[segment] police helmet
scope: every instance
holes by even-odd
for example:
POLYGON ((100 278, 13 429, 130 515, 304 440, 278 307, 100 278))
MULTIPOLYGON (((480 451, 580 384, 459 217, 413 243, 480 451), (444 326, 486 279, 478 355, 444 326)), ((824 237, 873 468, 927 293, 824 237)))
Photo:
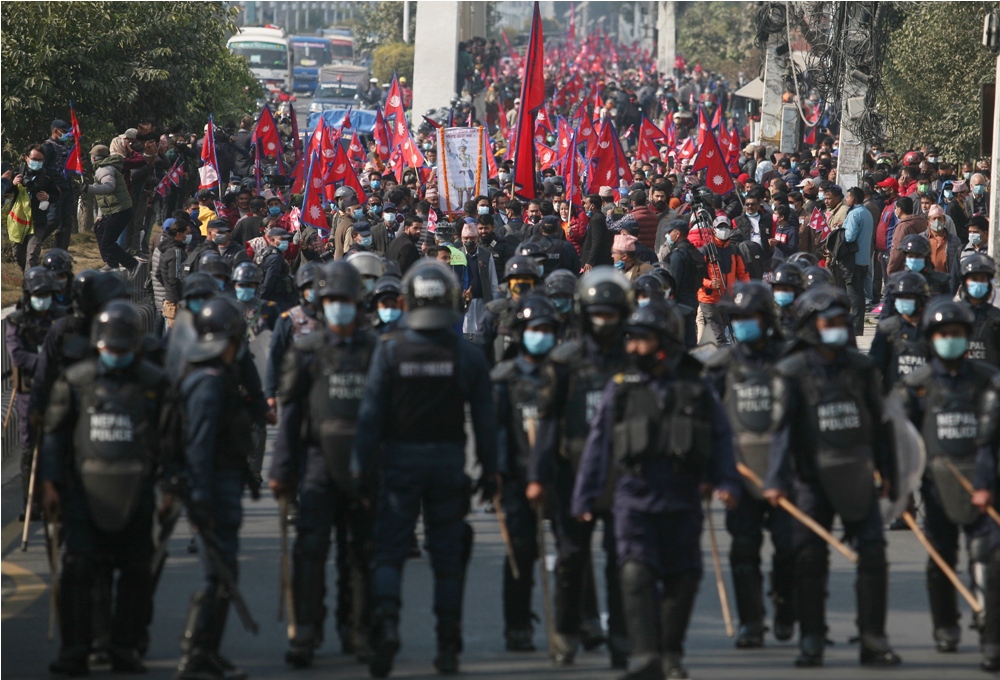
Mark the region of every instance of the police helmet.
POLYGON ((767 320, 775 317, 776 307, 771 289, 768 285, 760 281, 751 280, 737 283, 722 300, 721 304, 724 309, 728 310, 731 315, 750 316, 756 314, 762 314, 767 320))
POLYGON ((345 261, 332 261, 323 266, 315 282, 316 293, 318 298, 329 297, 342 297, 356 303, 360 295, 361 276, 357 268, 345 261))
POLYGON ((73 286, 73 305, 83 317, 90 318, 105 304, 111 300, 127 298, 128 293, 125 281, 116 273, 108 271, 84 270, 77 274, 73 286))
POLYGON ((508 260, 505 266, 503 280, 507 281, 512 278, 532 278, 537 282, 541 277, 539 264, 533 258, 525 255, 515 255, 508 260))
POLYGON ((921 321, 921 327, 925 337, 928 337, 935 327, 948 324, 959 324, 965 327, 971 335, 975 322, 975 317, 972 311, 966 303, 942 298, 928 305, 924 311, 921 321))
POLYGON ((960 271, 963 278, 969 274, 983 273, 988 274, 991 279, 996 273, 995 261, 987 255, 980 253, 973 253, 960 259, 960 271))
POLYGON ((624 327, 624 332, 651 332, 657 335, 661 343, 661 349, 684 344, 684 324, 683 319, 675 304, 666 300, 658 299, 645 306, 637 307, 626 320, 624 327))
POLYGON ((579 279, 577 286, 577 297, 580 308, 585 312, 614 310, 626 315, 632 306, 632 290, 625 276, 611 266, 604 265, 593 268, 579 279))
POLYGON ((93 321, 91 331, 91 345, 98 349, 107 349, 120 353, 136 351, 140 348, 143 334, 143 325, 141 315, 135 306, 126 300, 111 300, 98 312, 93 321))
POLYGON ((660 279, 663 286, 665 296, 669 297, 677 288, 676 278, 669 266, 662 263, 657 263, 650 274, 660 279))
POLYGON ((812 320, 818 315, 828 318, 850 314, 850 301, 845 291, 825 283, 819 283, 808 288, 793 304, 793 312, 795 316, 796 329, 805 340, 814 344, 819 343, 819 337, 812 320))
POLYGON ((369 277, 376 280, 385 274, 385 265, 383 259, 377 254, 370 252, 357 251, 348 255, 344 260, 357 269, 362 277, 369 277))
POLYGON ((806 290, 817 285, 834 285, 834 279, 832 273, 829 269, 817 266, 813 266, 805 269, 804 274, 806 290))
POLYGON ((545 294, 551 297, 556 296, 574 296, 576 291, 577 277, 570 271, 566 269, 558 269, 553 271, 545 277, 545 294))
POLYGON ((890 278, 888 290, 897 296, 906 295, 914 295, 924 299, 930 297, 930 291, 926 279, 919 273, 908 271, 903 271, 895 274, 890 278))
POLYGON ((371 295, 373 303, 387 297, 396 298, 402 294, 403 288, 401 280, 393 276, 388 275, 384 275, 376 281, 371 295))
POLYGON ((342 187, 337 188, 334 194, 334 199, 340 199, 345 198, 349 196, 356 196, 356 192, 350 187, 345 185, 340 186, 342 187))
POLYGON ((263 167, 263 175, 272 177, 277 176, 281 176, 281 172, 276 164, 273 164, 263 167))
POLYGON ((187 300, 193 298, 213 296, 218 290, 218 283, 210 274, 200 271, 189 274, 183 281, 182 294, 182 299, 187 300))
POLYGON ((72 274, 73 259, 71 254, 65 250, 60 248, 53 248, 45 253, 41 261, 41 265, 55 274, 72 274))
POLYGON ((389 258, 383 260, 384 262, 385 270, 383 276, 389 276, 401 281, 402 277, 402 270, 397 260, 389 258))
POLYGON ((787 262, 793 264, 797 265, 803 269, 806 269, 810 267, 818 266, 819 262, 817 257, 814 254, 806 252, 797 252, 788 257, 787 262))
POLYGON ((22 284, 22 288, 24 292, 30 295, 35 295, 39 293, 54 293, 59 291, 60 287, 53 272, 42 266, 28 268, 24 273, 22 284))
POLYGON ((545 247, 542 243, 535 241, 526 241, 519 245, 517 252, 518 255, 525 256, 532 258, 541 266, 548 258, 545 247))
POLYGON ((770 282, 772 287, 779 285, 789 286, 800 292, 804 289, 805 283, 802 269, 796 265, 790 262, 785 262, 778 266, 774 271, 770 282))
POLYGON ((661 278, 653 274, 644 274, 636 279, 633 285, 636 296, 642 295, 645 297, 653 299, 664 297, 664 287, 661 278))
POLYGON ((262 271, 258 265, 251 261, 244 261, 237 265, 232 274, 232 280, 234 284, 240 284, 244 285, 251 284, 258 284, 262 283, 263 277, 262 271))
POLYGON ((458 311, 459 285, 451 267, 437 260, 425 259, 414 264, 404 276, 403 285, 407 311, 404 325, 415 330, 438 330, 447 328, 460 322, 462 318, 458 311))
POLYGON ((220 356, 234 340, 240 343, 245 339, 246 325, 243 307, 233 299, 226 296, 216 296, 207 301, 194 318, 194 324, 198 337, 194 347, 190 350, 189 361, 194 362, 206 361, 220 356))
POLYGON ((214 277, 223 277, 228 281, 231 277, 232 272, 231 266, 222 256, 215 252, 207 251, 200 256, 198 270, 214 277))
POLYGON ((314 285, 315 281, 320 275, 322 271, 322 265, 317 262, 306 262, 300 266, 295 276, 295 284, 297 289, 301 290, 314 285))
POLYGON ((925 258, 929 256, 931 251, 930 243, 927 237, 920 234, 911 234, 904 237, 900 248, 904 254, 925 258))
POLYGON ((558 326, 558 312, 551 300, 542 295, 535 293, 527 296, 521 300, 516 310, 514 327, 529 328, 535 325, 546 323, 558 326))

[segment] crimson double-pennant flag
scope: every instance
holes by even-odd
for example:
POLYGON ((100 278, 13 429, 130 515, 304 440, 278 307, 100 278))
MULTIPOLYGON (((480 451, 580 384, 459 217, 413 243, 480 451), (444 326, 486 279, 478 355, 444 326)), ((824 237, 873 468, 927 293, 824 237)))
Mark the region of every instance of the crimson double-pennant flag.
POLYGON ((199 176, 200 180, 199 185, 200 190, 220 188, 220 178, 218 172, 218 165, 214 139, 215 133, 215 129, 213 115, 209 114, 209 121, 202 144, 201 155, 202 165, 199 169, 199 176))
POLYGON ((72 102, 70 100, 71 131, 74 139, 74 145, 67 159, 64 171, 82 175, 84 171, 81 153, 81 133, 79 125, 72 102))
POLYGON ((184 176, 184 168, 179 158, 166 176, 173 185, 179 187, 184 176))
POLYGON ((325 237, 330 232, 323 208, 324 184, 322 176, 322 163, 318 154, 314 152, 310 157, 308 167, 303 184, 304 191, 300 219, 303 224, 314 227, 325 237))
POLYGON ((327 193, 327 199, 332 201, 336 186, 340 184, 352 188, 355 192, 360 203, 363 204, 368 200, 354 169, 342 145, 338 143, 336 147, 336 154, 333 162, 328 167, 325 174, 324 183, 327 193))
POLYGON ((816 142, 816 125, 814 125, 809 128, 808 132, 804 134, 803 139, 803 143, 808 146, 813 146, 816 142))
POLYGON ((591 174, 588 191, 596 194, 601 186, 617 187, 621 180, 631 183, 632 175, 617 135, 614 129, 613 123, 609 120, 602 124, 599 138, 595 146, 596 150, 594 157, 597 161, 595 169, 591 174))
POLYGON ((666 135, 658 128, 645 116, 643 116, 638 134, 636 158, 639 160, 646 162, 659 157, 657 142, 661 142, 666 140, 666 135))
POLYGON ((272 114, 268 106, 264 106, 259 117, 253 133, 252 138, 256 146, 258 154, 271 158, 275 158, 281 155, 282 146, 279 133, 272 114))
POLYGON ((706 172, 705 186, 715 194, 722 195, 734 190, 735 187, 726 162, 715 135, 709 130, 705 136, 705 140, 700 146, 691 168, 694 172, 705 168, 706 172))
POLYGON ((353 162, 364 164, 366 160, 366 155, 363 147, 358 137, 356 130, 353 130, 349 146, 348 155, 349 159, 353 162))
POLYGON ((391 149, 391 136, 388 131, 381 107, 376 110, 376 121, 373 133, 373 137, 379 158, 383 163, 387 161, 389 157, 391 149))
POLYGON ((557 158, 557 154, 552 148, 540 143, 536 143, 535 150, 541 169, 544 170, 551 168, 555 165, 557 158))
POLYGON ((297 164, 302 158, 302 143, 299 134, 297 119, 294 109, 291 102, 289 102, 289 113, 291 120, 293 149, 295 161, 297 164))
POLYGON ((393 124, 391 138, 393 147, 397 146, 403 142, 409 134, 398 79, 394 73, 392 82, 387 96, 385 108, 385 115, 387 120, 391 119, 393 124))
POLYGON ((544 59, 542 26, 538 0, 534 4, 530 36, 525 61, 525 67, 520 96, 521 101, 515 130, 514 149, 513 155, 515 164, 514 183, 520 194, 527 199, 535 199, 535 142, 534 138, 535 124, 538 109, 544 105, 544 75, 543 71, 544 59))

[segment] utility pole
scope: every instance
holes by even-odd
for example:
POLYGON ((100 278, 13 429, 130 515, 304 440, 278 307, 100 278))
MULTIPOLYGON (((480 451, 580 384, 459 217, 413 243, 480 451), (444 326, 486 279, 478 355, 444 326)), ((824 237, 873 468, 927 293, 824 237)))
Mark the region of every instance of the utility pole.
POLYGON ((765 54, 765 63, 763 85, 763 95, 761 109, 761 118, 760 137, 758 143, 773 151, 777 150, 780 144, 781 135, 783 80, 787 65, 789 48, 781 34, 771 34, 767 40, 765 54))
POLYGON ((657 0, 657 70, 659 74, 673 77, 676 58, 676 0, 657 0))
MULTIPOLYGON (((1000 96, 997 96, 997 85, 1000 85, 1000 9, 996 9, 986 17, 983 34, 983 45, 998 55, 994 85, 994 92, 990 181, 989 189, 990 193, 989 218, 988 253, 995 262, 1000 254, 1000 96)), ((994 283, 1000 280, 999 275, 994 283)))
MULTIPOLYGON (((860 184, 866 146, 865 142, 850 130, 850 125, 864 113, 864 101, 868 88, 868 76, 848 66, 841 98, 842 102, 840 142, 838 158, 837 183, 845 191, 860 184)), ((862 29, 862 20, 867 21, 871 29, 875 19, 865 11, 860 3, 852 6, 848 5, 848 12, 851 12, 848 31, 852 34, 858 34, 862 29)))
POLYGON ((403 5, 403 34, 402 38, 404 43, 409 43, 410 23, 410 0, 404 0, 403 5))

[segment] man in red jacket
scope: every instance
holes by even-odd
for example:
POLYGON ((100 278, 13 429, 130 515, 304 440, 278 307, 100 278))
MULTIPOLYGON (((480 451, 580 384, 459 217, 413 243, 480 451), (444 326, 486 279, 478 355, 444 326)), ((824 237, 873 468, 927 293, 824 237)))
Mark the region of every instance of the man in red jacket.
POLYGON ((659 223, 658 214, 647 203, 647 194, 644 188, 637 188, 644 185, 633 185, 629 198, 633 205, 631 215, 639 225, 638 238, 639 242, 651 249, 654 247, 657 228, 659 223))

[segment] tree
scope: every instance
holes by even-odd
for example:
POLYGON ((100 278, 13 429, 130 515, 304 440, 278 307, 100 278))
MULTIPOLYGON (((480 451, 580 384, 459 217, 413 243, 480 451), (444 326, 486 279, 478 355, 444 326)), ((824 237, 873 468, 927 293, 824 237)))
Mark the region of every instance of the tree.
POLYGON ((3 65, 3 153, 18 155, 30 144, 46 138, 53 118, 68 118, 68 101, 73 101, 85 139, 83 144, 108 143, 113 136, 148 116, 163 124, 181 123, 200 132, 211 111, 218 122, 239 117, 252 109, 260 89, 243 59, 228 52, 224 40, 236 30, 234 19, 238 11, 219 2, 132 2, 8 3, 0 6, 3 34, 0 55, 3 65))
MULTIPOLYGON (((355 37, 370 49, 385 43, 403 42, 403 2, 392 0, 382 0, 378 2, 368 2, 362 3, 355 26, 355 37)), ((417 2, 410 2, 410 22, 412 34, 416 19, 417 2)))
POLYGON ((400 43, 381 44, 373 53, 372 70, 373 75, 383 83, 391 82, 394 74, 400 77, 406 77, 409 82, 413 82, 414 54, 414 45, 400 43))
POLYGON ((980 45, 984 14, 992 10, 995 3, 978 2, 950 3, 908 3, 900 6, 906 14, 899 29, 891 33, 883 71, 884 96, 880 103, 888 117, 890 145, 897 149, 908 149, 934 142, 948 160, 970 159, 979 155, 980 133, 980 92, 982 84, 993 80, 996 65, 995 56, 980 45))
POLYGON ((754 45, 755 25, 753 19, 756 10, 754 2, 714 2, 680 2, 677 7, 676 22, 676 51, 683 55, 688 65, 693 65, 700 60, 703 70, 719 72, 733 80, 741 69, 749 78, 756 77, 761 58, 754 45))

